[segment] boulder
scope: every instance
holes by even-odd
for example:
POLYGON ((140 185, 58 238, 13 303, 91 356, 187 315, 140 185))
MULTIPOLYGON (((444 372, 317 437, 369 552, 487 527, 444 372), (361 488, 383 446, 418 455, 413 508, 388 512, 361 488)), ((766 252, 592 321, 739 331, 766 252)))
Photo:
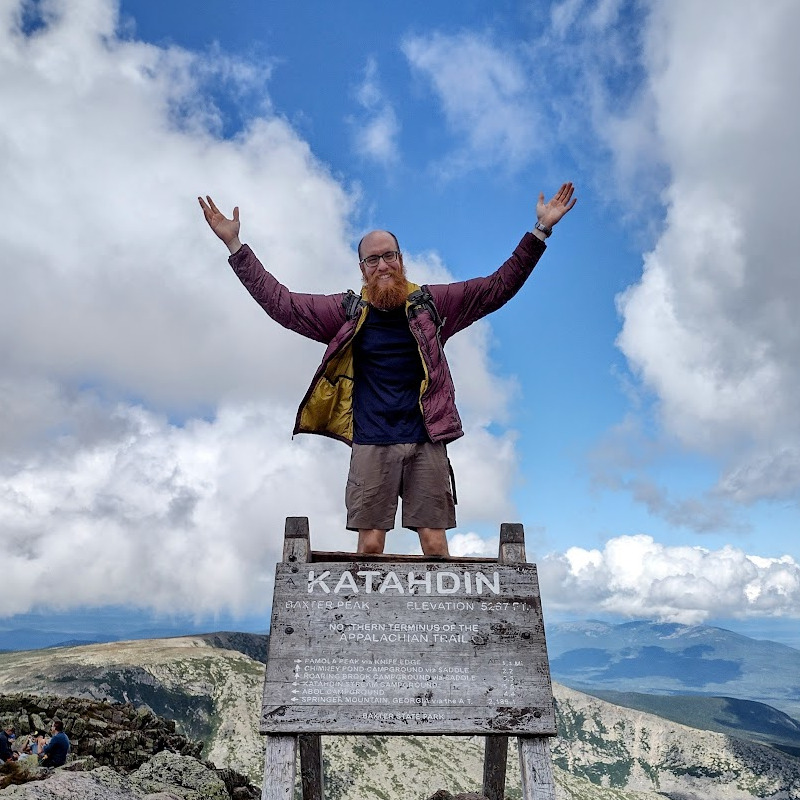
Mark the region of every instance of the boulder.
POLYGON ((230 800, 230 796, 223 780, 215 771, 209 769, 196 759, 164 751, 155 756, 129 776, 133 785, 142 789, 145 794, 168 792, 171 788, 180 787, 184 792, 180 795, 189 800, 230 800))
POLYGON ((44 780, 11 786, 3 790, 0 794, 4 800, 74 800, 78 798, 82 800, 143 800, 144 794, 130 784, 124 776, 107 767, 102 767, 90 772, 82 772, 78 773, 56 770, 44 780))
POLYGON ((428 798, 428 800, 489 800, 483 795, 478 793, 472 792, 461 793, 454 795, 448 791, 443 789, 438 789, 433 795, 428 798))
POLYGON ((1 800, 121 800, 230 800, 231 796, 222 777, 213 769, 207 767, 195 758, 163 751, 128 776, 107 767, 99 767, 89 772, 74 772, 65 767, 51 771, 41 770, 38 779, 19 785, 12 785, 0 791, 1 800))

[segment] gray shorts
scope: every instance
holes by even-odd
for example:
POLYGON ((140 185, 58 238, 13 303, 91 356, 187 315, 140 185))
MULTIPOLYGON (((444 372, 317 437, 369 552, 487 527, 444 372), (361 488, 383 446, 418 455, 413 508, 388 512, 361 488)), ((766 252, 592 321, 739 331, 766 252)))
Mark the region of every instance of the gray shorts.
POLYGON ((380 445, 353 445, 346 490, 347 528, 351 530, 368 529, 390 530, 394 528, 399 496, 403 498, 402 526, 415 531, 421 527, 450 529, 456 526, 455 507, 449 462, 444 443, 416 443, 380 445))

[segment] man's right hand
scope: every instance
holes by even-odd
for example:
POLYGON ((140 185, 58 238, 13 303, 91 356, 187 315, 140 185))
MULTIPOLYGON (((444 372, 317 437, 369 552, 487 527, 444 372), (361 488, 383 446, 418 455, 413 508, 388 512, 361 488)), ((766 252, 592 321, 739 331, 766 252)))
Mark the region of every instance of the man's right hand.
POLYGON ((240 224, 238 206, 233 209, 233 219, 226 218, 219 210, 210 196, 206 196, 205 200, 201 197, 197 197, 207 222, 212 231, 225 243, 231 254, 237 252, 241 246, 239 239, 240 224))

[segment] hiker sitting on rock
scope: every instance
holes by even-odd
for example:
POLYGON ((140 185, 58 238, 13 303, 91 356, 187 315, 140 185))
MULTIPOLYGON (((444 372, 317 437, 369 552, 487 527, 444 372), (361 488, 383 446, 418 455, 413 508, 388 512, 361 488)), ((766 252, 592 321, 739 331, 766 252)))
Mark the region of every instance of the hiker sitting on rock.
POLYGON ((390 231, 378 230, 366 234, 359 243, 358 255, 363 284, 360 296, 351 292, 329 295, 293 293, 264 268, 250 248, 239 241, 239 209, 235 206, 232 219, 224 217, 210 197, 198 198, 209 226, 230 250, 229 264, 256 301, 280 325, 327 345, 327 350, 297 414, 294 432, 316 433, 338 439, 353 446, 346 493, 347 529, 358 531, 358 553, 383 553, 386 531, 393 528, 399 496, 403 497, 402 526, 417 531, 425 555, 448 556, 446 530, 456 526, 451 470, 444 446, 464 434, 455 402, 455 389, 442 347, 451 336, 507 303, 519 290, 546 249, 544 242, 555 224, 575 205, 573 184, 565 183, 547 204, 541 193, 536 208, 537 220, 531 233, 526 233, 510 258, 489 277, 424 287, 408 282, 398 241, 390 231))
POLYGON ((56 718, 52 723, 51 729, 52 735, 48 742, 39 748, 39 757, 40 765, 44 767, 53 768, 61 766, 66 763, 67 757, 70 747, 70 741, 63 729, 63 722, 56 718))
POLYGON ((11 725, 6 725, 0 732, 0 763, 4 763, 8 761, 15 761, 19 755, 13 751, 11 743, 15 738, 15 728, 11 725))

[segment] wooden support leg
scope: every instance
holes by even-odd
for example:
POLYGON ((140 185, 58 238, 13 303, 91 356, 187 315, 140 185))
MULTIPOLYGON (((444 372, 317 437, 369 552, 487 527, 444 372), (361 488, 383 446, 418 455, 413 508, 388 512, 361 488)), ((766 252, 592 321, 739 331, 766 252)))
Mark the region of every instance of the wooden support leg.
POLYGON ((483 778, 483 795, 490 800, 504 800, 505 794, 506 771, 508 742, 508 737, 497 735, 485 736, 485 752, 483 778))
POLYGON ((264 780, 262 791, 262 800, 293 800, 296 770, 297 736, 267 735, 266 742, 264 780))
POLYGON ((324 793, 323 778, 323 767, 321 737, 317 734, 299 735, 300 749, 301 779, 302 783, 303 800, 323 800, 324 793))
POLYGON ((555 788, 549 743, 546 737, 518 737, 523 800, 555 800, 555 788))
POLYGON ((517 523, 502 523, 500 531, 499 550, 499 562, 503 564, 526 563, 526 556, 524 532, 523 524, 517 523))
POLYGON ((310 533, 308 517, 287 517, 285 523, 283 562, 308 562, 310 553, 310 533))

